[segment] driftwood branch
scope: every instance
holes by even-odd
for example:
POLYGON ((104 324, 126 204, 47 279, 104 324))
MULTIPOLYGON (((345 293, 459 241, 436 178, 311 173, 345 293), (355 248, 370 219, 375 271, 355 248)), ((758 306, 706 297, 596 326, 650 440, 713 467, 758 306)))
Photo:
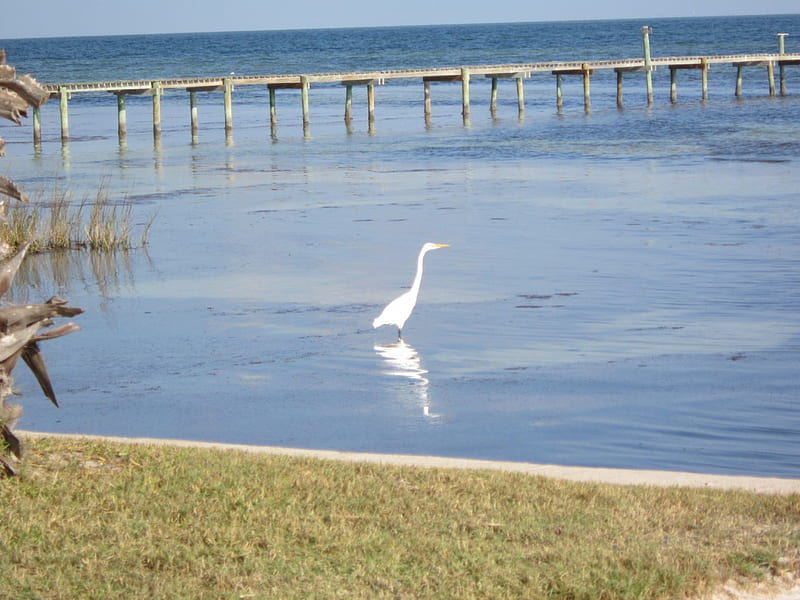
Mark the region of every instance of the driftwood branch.
POLYGON ((15 77, 16 71, 14 67, 7 64, 6 61, 6 55, 5 50, 0 48, 0 79, 12 79, 15 77))
MULTIPOLYGON (((21 357, 34 374, 44 394, 54 405, 59 406, 38 342, 57 338, 79 330, 77 324, 69 323, 41 332, 42 329, 53 325, 52 319, 56 317, 72 317, 82 313, 83 309, 67 306, 67 300, 52 296, 46 303, 20 306, 11 306, 0 308, 0 398, 6 390, 4 384, 21 357)), ((15 256, 0 267, 0 296, 9 289, 29 247, 26 242, 15 256)), ((5 405, 3 399, 0 406, 0 424, 9 428, 8 422, 11 418, 10 407, 5 405)))
MULTIPOLYGON (((12 395, 11 373, 21 357, 33 373, 45 396, 57 407, 58 402, 38 343, 77 331, 79 327, 72 322, 53 328, 53 318, 74 316, 83 312, 81 308, 69 307, 66 300, 54 297, 43 304, 13 305, 0 308, 0 448, 4 447, 20 460, 23 454, 23 446, 12 430, 22 413, 22 408, 17 404, 7 404, 7 398, 12 395)), ((14 68, 6 64, 5 51, 0 48, 0 117, 20 124, 29 106, 40 107, 48 100, 50 94, 30 75, 17 76, 14 68)), ((0 296, 4 295, 11 286, 31 243, 24 243, 13 257, 0 266, 0 296)), ((20 187, 4 176, 0 176, 0 195, 23 201, 27 201, 20 187)), ((15 469, 4 457, 0 456, 0 477, 16 475, 15 469)), ((5 198, 0 203, 0 221, 5 218, 5 198)), ((4 141, 0 137, 0 156, 4 155, 4 141)))
MULTIPOLYGON (((66 300, 58 299, 56 303, 51 300, 46 303, 6 307, 0 308, 0 336, 10 336, 18 333, 22 330, 55 317, 72 317, 82 313, 83 309, 65 306, 66 300)), ((0 361, 3 357, 2 350, 2 337, 0 337, 0 361)))
POLYGON ((30 106, 37 107, 43 106, 49 98, 49 92, 45 89, 28 73, 15 79, 0 80, 0 85, 10 92, 15 94, 30 106))
MULTIPOLYGON (((19 186, 12 181, 5 177, 0 175, 0 194, 4 195, 23 202, 28 202, 27 197, 19 186)), ((2 156, 2 146, 0 146, 0 156, 2 156)))
POLYGON ((5 51, 0 48, 0 116, 19 124, 21 123, 20 117, 27 116, 27 106, 40 107, 49 99, 49 92, 42 87, 31 75, 27 74, 17 77, 15 68, 6 64, 5 51))
POLYGON ((20 126, 22 122, 21 117, 27 117, 27 113, 28 103, 16 93, 7 90, 5 85, 8 81, 0 80, 0 96, 0 117, 13 122, 20 126))
POLYGON ((2 297, 10 288, 22 262, 30 246, 30 242, 28 242, 21 245, 15 256, 4 263, 0 268, 0 297, 2 297))
MULTIPOLYGON (((43 304, 14 305, 0 308, 0 433, 4 444, 19 458, 22 452, 22 445, 11 430, 21 413, 19 405, 5 403, 11 392, 10 375, 21 357, 34 374, 45 396, 57 407, 58 403, 38 342, 53 339, 76 331, 80 328, 74 323, 69 323, 43 331, 42 330, 53 325, 53 317, 71 317, 82 313, 83 309, 67 306, 67 301, 57 297, 53 297, 43 304)), ((0 266, 0 297, 9 289, 26 254, 30 244, 25 243, 16 255, 0 266)), ((4 462, 0 467, 4 467, 9 475, 10 464, 4 462)))

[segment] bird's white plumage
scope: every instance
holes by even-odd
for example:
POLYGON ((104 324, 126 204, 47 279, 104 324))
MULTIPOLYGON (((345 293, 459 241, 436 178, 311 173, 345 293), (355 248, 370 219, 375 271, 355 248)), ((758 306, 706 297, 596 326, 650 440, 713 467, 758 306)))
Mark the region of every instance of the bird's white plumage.
POLYGON ((401 336, 403 327, 415 307, 422 279, 424 256, 428 251, 449 246, 449 244, 441 244, 429 242, 423 245, 417 259, 417 271, 412 285, 410 289, 388 304, 379 316, 373 320, 373 327, 377 328, 383 325, 395 325, 398 329, 398 336, 401 336))

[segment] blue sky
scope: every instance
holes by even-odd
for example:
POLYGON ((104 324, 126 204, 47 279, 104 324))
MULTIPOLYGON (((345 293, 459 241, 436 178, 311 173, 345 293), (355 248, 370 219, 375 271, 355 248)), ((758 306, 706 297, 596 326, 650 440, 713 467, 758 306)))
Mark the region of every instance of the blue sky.
POLYGON ((40 0, 16 5, 12 17, 0 20, 0 39, 8 38, 178 32, 253 30, 333 27, 537 21, 630 18, 797 13, 800 9, 799 0, 767 0, 757 3, 740 0, 671 0, 667 2, 572 0, 541 2, 533 0, 502 0, 465 2, 461 0, 403 0, 396 2, 381 0, 297 0, 293 1, 259 0, 133 0, 125 3, 112 0, 40 0))

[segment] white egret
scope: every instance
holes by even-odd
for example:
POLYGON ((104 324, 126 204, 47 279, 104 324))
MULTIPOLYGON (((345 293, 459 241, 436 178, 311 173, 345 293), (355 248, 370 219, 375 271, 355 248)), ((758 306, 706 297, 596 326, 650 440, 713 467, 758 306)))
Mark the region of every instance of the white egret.
POLYGON ((398 339, 402 339, 402 329, 405 323, 410 316, 416 304, 423 273, 423 263, 425 254, 429 251, 440 248, 449 247, 449 244, 441 244, 428 242, 422 246, 417 261, 417 271, 412 285, 410 289, 388 304, 379 316, 373 320, 373 327, 377 328, 383 325, 395 325, 398 329, 398 339))

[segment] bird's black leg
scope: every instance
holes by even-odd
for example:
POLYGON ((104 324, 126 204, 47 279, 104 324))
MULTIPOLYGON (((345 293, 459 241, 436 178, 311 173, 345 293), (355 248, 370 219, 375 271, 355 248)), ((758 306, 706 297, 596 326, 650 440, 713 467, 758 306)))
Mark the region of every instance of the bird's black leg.
POLYGON ((402 332, 400 328, 398 328, 398 341, 402 341, 402 332))
POLYGON ((17 474, 15 469, 7 462, 2 458, 0 458, 0 475, 4 475, 10 477, 14 476, 17 474))
POLYGON ((18 459, 22 458, 24 449, 22 443, 5 423, 0 428, 0 435, 5 445, 18 459))

